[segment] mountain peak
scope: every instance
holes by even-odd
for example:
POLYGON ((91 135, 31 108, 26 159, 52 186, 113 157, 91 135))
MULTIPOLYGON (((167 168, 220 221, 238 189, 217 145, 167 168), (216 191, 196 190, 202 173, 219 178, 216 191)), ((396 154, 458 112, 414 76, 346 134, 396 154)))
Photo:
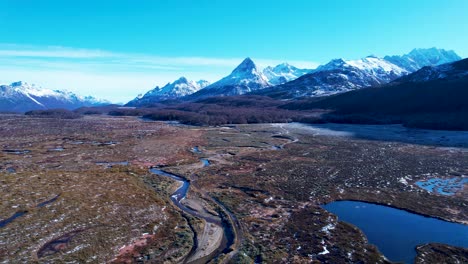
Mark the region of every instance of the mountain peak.
POLYGON ((274 71, 279 72, 292 71, 290 70, 295 69, 295 67, 285 62, 280 64, 279 64, 273 68, 274 71))
POLYGON ((337 58, 339 59, 333 59, 329 62, 327 64, 321 65, 314 71, 334 70, 332 69, 334 69, 343 67, 348 66, 346 61, 341 58, 337 58))
POLYGON ((202 89, 210 85, 210 82, 206 80, 202 80, 204 79, 200 80, 196 82, 200 87, 202 89))
POLYGON ((181 77, 174 82, 174 84, 187 83, 189 82, 187 78, 182 76, 183 77, 181 77))
POLYGON ((268 81, 267 77, 260 71, 258 69, 254 62, 248 57, 247 57, 233 70, 231 74, 214 83, 199 91, 192 95, 192 98, 202 98, 212 96, 216 96, 239 95, 255 90, 262 89, 271 85, 268 81))
POLYGON ((147 92, 143 95, 138 95, 135 99, 131 101, 126 104, 128 106, 141 106, 150 105, 157 102, 164 100, 172 99, 176 99, 182 97, 192 94, 204 88, 209 85, 209 81, 202 80, 195 82, 186 78, 182 76, 178 79, 171 83, 171 81, 162 87, 157 86, 153 89, 147 92))
POLYGON ((285 62, 279 64, 275 67, 291 67, 291 65, 289 63, 285 62))
POLYGON ((275 85, 279 85, 298 78, 299 77, 310 72, 312 70, 304 69, 299 69, 296 67, 285 62, 277 65, 273 67, 269 66, 263 69, 263 73, 266 78, 270 84, 275 85))
POLYGON ((247 72, 251 73, 258 70, 255 64, 250 57, 248 57, 242 61, 233 71, 232 73, 234 74, 237 73, 243 73, 247 72))

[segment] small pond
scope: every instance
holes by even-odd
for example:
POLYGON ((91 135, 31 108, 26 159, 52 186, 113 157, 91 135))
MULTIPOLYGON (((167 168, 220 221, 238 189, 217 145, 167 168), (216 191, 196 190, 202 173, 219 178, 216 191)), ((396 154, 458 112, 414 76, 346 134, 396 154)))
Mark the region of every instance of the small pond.
POLYGON ((210 161, 207 159, 201 159, 201 161, 203 165, 203 167, 208 167, 210 165, 210 161))
POLYGON ((129 162, 127 161, 123 161, 121 162, 96 162, 96 166, 97 165, 103 166, 107 168, 111 168, 118 165, 121 166, 128 166, 129 164, 129 162))
POLYGON ((31 152, 30 150, 13 149, 4 149, 3 152, 7 154, 22 155, 27 154, 31 152))
POLYGON ((2 220, 0 220, 0 228, 2 228, 6 226, 8 224, 12 222, 16 219, 26 214, 28 212, 26 211, 20 211, 18 212, 17 212, 10 217, 6 219, 2 220))
POLYGON ((59 152, 64 151, 64 148, 62 147, 58 147, 54 148, 51 148, 47 150, 52 152, 56 151, 54 152, 59 152))
POLYGON ((199 154, 201 154, 202 153, 198 146, 194 146, 196 147, 193 147, 191 151, 194 153, 199 154))
POLYGON ((323 208, 338 216, 339 220, 353 224, 363 231, 370 243, 376 245, 383 254, 391 261, 400 261, 406 263, 413 263, 416 253, 415 247, 424 243, 434 242, 462 247, 468 247, 468 225, 453 223, 433 218, 426 217, 416 214, 386 206, 362 202, 352 201, 336 201, 323 206, 323 208))

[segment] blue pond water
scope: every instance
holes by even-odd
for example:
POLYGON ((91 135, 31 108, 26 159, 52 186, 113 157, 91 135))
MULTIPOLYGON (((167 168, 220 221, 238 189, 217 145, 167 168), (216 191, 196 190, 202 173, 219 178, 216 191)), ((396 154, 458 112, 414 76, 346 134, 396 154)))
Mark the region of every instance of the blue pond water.
POLYGON ((416 253, 415 246, 431 242, 435 242, 462 247, 468 247, 468 226, 426 217, 401 210, 385 206, 361 202, 351 201, 336 201, 323 206, 323 208, 338 216, 339 220, 353 224, 363 231, 370 243, 376 245, 383 254, 391 261, 401 261, 405 263, 413 263, 416 253))
POLYGON ((210 161, 207 159, 201 159, 201 161, 204 167, 208 167, 210 165, 210 161))
POLYGON ((57 195, 51 199, 49 200, 47 200, 38 204, 36 207, 39 208, 43 207, 47 205, 56 201, 60 196, 60 194, 57 195))
POLYGON ((8 224, 14 221, 15 219, 24 215, 28 212, 26 211, 21 211, 17 212, 10 217, 6 219, 2 220, 0 220, 0 228, 4 227, 8 224))
POLYGON ((455 194, 459 190, 463 189, 465 184, 468 184, 468 178, 455 177, 457 178, 450 178, 446 179, 440 178, 434 178, 424 181, 420 181, 416 182, 416 185, 430 192, 445 195, 451 195, 455 194))
POLYGON ((202 153, 199 148, 200 147, 196 146, 192 148, 192 152, 194 153, 201 154, 202 153))
POLYGON ((96 162, 96 165, 106 166, 104 167, 108 168, 112 168, 114 166, 119 165, 124 166, 128 166, 129 164, 129 162, 127 161, 124 161, 120 162, 96 162))

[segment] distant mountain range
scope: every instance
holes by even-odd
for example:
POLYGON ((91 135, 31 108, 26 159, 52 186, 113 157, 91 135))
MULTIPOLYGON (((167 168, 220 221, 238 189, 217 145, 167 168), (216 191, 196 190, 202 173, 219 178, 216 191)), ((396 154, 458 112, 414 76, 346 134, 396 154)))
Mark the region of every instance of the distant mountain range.
POLYGON ((432 48, 430 49, 416 49, 405 55, 380 58, 373 56, 369 56, 363 59, 346 61, 342 59, 336 59, 295 80, 259 91, 253 92, 252 94, 269 96, 274 98, 283 99, 289 99, 303 97, 325 96, 354 90, 366 87, 379 86, 390 82, 398 78, 406 75, 425 66, 434 66, 449 62, 453 62, 462 59, 455 52, 432 48))
POLYGON ((292 81, 259 91, 253 92, 252 94, 269 96, 274 98, 285 99, 289 99, 301 97, 322 96, 339 93, 366 87, 382 85, 409 73, 409 72, 383 59, 371 56, 359 60, 347 61, 340 59, 336 59, 331 61, 327 64, 320 66, 315 70, 292 81))
POLYGON ((99 100, 91 96, 81 97, 71 92, 65 91, 46 89, 20 81, 12 83, 9 85, 0 85, 0 111, 17 112, 23 112, 31 110, 48 109, 56 108, 73 109, 85 106, 94 106, 106 104, 110 103, 103 100, 99 100))
MULTIPOLYGON (((183 77, 162 87, 157 87, 137 97, 125 105, 129 106, 150 106, 165 100, 180 100, 191 101, 216 96, 230 96, 247 94, 267 96, 278 99, 290 99, 326 96, 355 90, 368 87, 377 87, 406 78, 435 78, 446 73, 442 68, 432 67, 457 61, 462 59, 453 51, 448 51, 441 49, 431 48, 429 49, 414 49, 410 53, 400 56, 386 56, 382 58, 371 56, 356 60, 335 59, 314 69, 300 69, 286 63, 260 70, 250 58, 246 58, 227 76, 211 84, 206 80, 191 81, 183 77), (418 70, 417 75, 410 74, 418 70)), ((0 85, 0 111, 16 111, 23 112, 28 110, 58 108, 72 109, 84 106, 92 106, 108 104, 108 102, 89 97, 81 97, 70 92, 45 89, 22 82, 17 82, 9 85, 0 85)))
POLYGON ((184 89, 184 92, 180 92, 180 87, 176 85, 182 78, 177 81, 162 88, 157 87, 144 95, 133 99, 128 105, 137 106, 150 105, 162 100, 171 99, 195 100, 215 96, 227 96, 248 94, 268 96, 279 99, 289 99, 305 97, 325 96, 373 86, 383 85, 417 70, 425 66, 434 66, 462 59, 453 51, 448 51, 441 49, 431 48, 429 49, 415 49, 406 55, 398 56, 387 56, 383 58, 372 56, 357 60, 335 59, 324 65, 319 66, 316 70, 306 69, 300 69, 286 63, 280 64, 274 67, 269 66, 261 71, 250 58, 247 58, 233 70, 231 74, 212 84, 205 87, 183 81, 184 85, 191 88, 184 89))
POLYGON ((149 105, 152 103, 171 99, 175 99, 189 95, 190 95, 210 85, 208 81, 204 80, 200 80, 196 82, 187 80, 185 77, 182 77, 177 80, 171 83, 166 84, 165 86, 161 88, 157 86, 143 95, 141 95, 136 98, 128 103, 127 106, 134 106, 149 105))
POLYGON ((410 72, 416 71, 425 66, 434 66, 448 63, 456 61, 462 58, 453 51, 448 51, 443 49, 431 48, 429 49, 414 49, 409 53, 405 55, 401 56, 385 56, 384 59, 410 72))

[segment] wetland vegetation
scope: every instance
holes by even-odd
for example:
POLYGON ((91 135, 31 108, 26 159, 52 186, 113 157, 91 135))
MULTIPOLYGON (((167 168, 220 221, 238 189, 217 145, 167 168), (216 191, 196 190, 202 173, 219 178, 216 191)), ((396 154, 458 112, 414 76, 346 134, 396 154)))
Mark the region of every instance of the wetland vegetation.
MULTIPOLYGON (((2 193, 0 239, 0 261, 49 263, 58 261, 77 262, 91 261, 121 263, 143 262, 152 263, 204 262, 243 263, 307 263, 314 262, 345 263, 350 262, 387 263, 393 259, 358 225, 324 209, 321 205, 340 200, 351 200, 386 205, 417 214, 466 225, 468 158, 466 132, 451 132, 409 129, 399 126, 306 125, 296 123, 272 124, 250 124, 209 127, 180 126, 130 117, 87 115, 77 119, 49 118, 15 115, 2 115, 1 133, 0 186, 2 193), (171 197, 180 186, 180 181, 150 173, 152 168, 180 176, 187 188, 177 207, 171 197)), ((413 256, 416 263, 440 261, 466 262, 467 251, 466 246, 431 243, 416 244, 413 256)))

